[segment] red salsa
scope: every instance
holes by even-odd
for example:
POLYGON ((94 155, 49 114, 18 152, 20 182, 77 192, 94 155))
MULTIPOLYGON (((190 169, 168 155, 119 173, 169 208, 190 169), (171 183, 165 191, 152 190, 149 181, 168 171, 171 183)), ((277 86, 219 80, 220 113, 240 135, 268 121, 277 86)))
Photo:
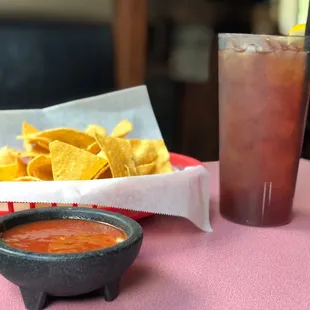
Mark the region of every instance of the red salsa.
POLYGON ((91 251, 111 247, 123 241, 127 238, 126 233, 120 229, 105 223, 87 220, 73 219, 54 219, 52 220, 47 220, 34 222, 21 225, 12 228, 2 233, 1 238, 7 245, 19 249, 33 252, 57 254, 76 253, 91 251))

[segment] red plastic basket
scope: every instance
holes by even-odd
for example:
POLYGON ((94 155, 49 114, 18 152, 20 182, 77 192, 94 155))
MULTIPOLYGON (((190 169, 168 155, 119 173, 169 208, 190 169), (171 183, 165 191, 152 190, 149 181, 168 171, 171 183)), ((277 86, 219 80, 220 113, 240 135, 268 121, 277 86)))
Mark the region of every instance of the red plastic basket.
MULTIPOLYGON (((203 165, 203 163, 193 158, 183 155, 174 153, 170 153, 171 162, 173 166, 178 167, 183 167, 196 166, 203 165)), ((151 213, 133 211, 114 208, 108 207, 97 207, 95 204, 91 207, 95 208, 107 210, 119 213, 127 216, 133 219, 137 220, 148 217, 154 214, 151 213)), ((6 214, 10 213, 15 212, 14 204, 13 202, 9 202, 7 203, 8 207, 8 211, 0 211, 0 216, 6 215, 6 214)), ((29 203, 29 208, 35 208, 37 204, 33 203, 29 203)), ((53 203, 51 207, 57 207, 57 203, 53 203)), ((77 207, 78 205, 79 204, 75 204, 72 206, 77 207)))

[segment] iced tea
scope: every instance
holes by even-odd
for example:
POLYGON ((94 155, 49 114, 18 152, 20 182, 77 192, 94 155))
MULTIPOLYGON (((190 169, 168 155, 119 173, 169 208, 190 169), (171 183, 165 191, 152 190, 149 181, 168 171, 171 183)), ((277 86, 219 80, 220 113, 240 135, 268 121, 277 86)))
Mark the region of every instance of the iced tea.
POLYGON ((292 38, 272 36, 232 34, 221 34, 219 38, 219 98, 220 144, 220 211, 223 216, 231 221, 243 224, 257 226, 275 226, 287 223, 291 220, 292 208, 298 167, 306 118, 308 93, 308 74, 306 74, 306 62, 307 54, 304 50, 303 43, 304 38, 292 38))

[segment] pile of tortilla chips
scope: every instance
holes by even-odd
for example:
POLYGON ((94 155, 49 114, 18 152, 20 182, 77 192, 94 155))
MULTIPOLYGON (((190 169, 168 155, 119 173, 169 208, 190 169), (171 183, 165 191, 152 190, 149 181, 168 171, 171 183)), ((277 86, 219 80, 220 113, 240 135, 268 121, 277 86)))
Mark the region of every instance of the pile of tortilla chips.
POLYGON ((24 151, 15 150, 7 146, 0 149, 0 181, 34 181, 87 180, 157 174, 172 172, 169 153, 163 140, 134 140, 126 139, 126 135, 133 130, 133 125, 127 120, 122 120, 114 129, 109 136, 105 128, 94 124, 90 125, 83 131, 70 128, 58 128, 41 131, 26 122, 22 123, 22 134, 16 138, 23 140, 24 151))

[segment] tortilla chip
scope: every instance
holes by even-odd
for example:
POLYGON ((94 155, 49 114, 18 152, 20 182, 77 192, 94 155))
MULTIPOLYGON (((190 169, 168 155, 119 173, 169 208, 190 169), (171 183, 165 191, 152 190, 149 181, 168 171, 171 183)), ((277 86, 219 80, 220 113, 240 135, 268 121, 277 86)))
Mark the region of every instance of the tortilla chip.
POLYGON ((29 152, 33 152, 34 148, 38 146, 40 151, 41 148, 42 150, 42 152, 48 152, 49 150, 49 146, 50 140, 46 138, 42 137, 38 137, 34 134, 31 134, 27 135, 21 135, 16 137, 18 141, 19 140, 24 140, 24 143, 25 151, 29 152))
POLYGON ((22 134, 25 135, 31 134, 39 132, 39 130, 37 128, 30 124, 24 121, 22 124, 22 134))
POLYGON ((151 162, 153 163, 145 164, 141 165, 136 167, 138 175, 148 175, 153 174, 154 170, 154 169, 156 166, 155 162, 151 162))
POLYGON ((105 136, 107 134, 107 130, 104 128, 98 125, 94 124, 90 124, 86 129, 85 132, 90 135, 94 137, 95 137, 95 133, 99 134, 100 135, 105 136))
POLYGON ((0 181, 11 181, 16 178, 18 168, 16 163, 14 163, 12 164, 0 165, 0 181))
POLYGON ((33 143, 32 146, 32 150, 33 151, 29 152, 37 155, 35 156, 43 154, 44 155, 48 155, 49 153, 49 148, 48 144, 42 144, 39 142, 41 144, 37 144, 33 143))
MULTIPOLYGON (((32 125, 26 122, 23 122, 22 125, 22 135, 25 136, 39 132, 39 130, 32 125)), ((30 140, 24 139, 23 144, 24 149, 28 152, 31 152, 32 150, 32 144, 28 141, 30 140)))
POLYGON ((157 152, 157 157, 155 161, 156 166, 155 169, 154 173, 156 174, 169 173, 173 171, 172 166, 170 160, 170 155, 165 144, 163 140, 155 140, 154 139, 153 144, 157 152))
POLYGON ((16 175, 17 179, 19 177, 27 176, 27 163, 22 160, 21 158, 17 157, 16 159, 16 163, 17 167, 16 175))
POLYGON ((28 176, 22 176, 24 177, 20 177, 13 180, 13 181, 18 182, 23 182, 38 181, 42 181, 39 179, 34 177, 28 176))
POLYGON ((99 179, 112 178, 111 170, 109 169, 109 165, 107 162, 107 165, 102 168, 95 176, 93 179, 99 179))
POLYGON ((32 151, 38 152, 42 152, 48 153, 49 151, 49 146, 50 140, 46 138, 37 138, 30 140, 31 145, 32 143, 32 151))
POLYGON ((3 147, 0 151, 0 164, 2 167, 2 174, 1 181, 9 181, 17 177, 23 176, 27 175, 26 169, 27 165, 19 156, 19 152, 13 149, 7 147, 3 147), (12 174, 9 176, 6 174, 8 173, 12 174))
POLYGON ((109 166, 108 165, 108 169, 102 173, 97 175, 95 179, 108 179, 113 178, 111 171, 109 166))
POLYGON ((124 177, 132 175, 133 176, 137 175, 134 162, 132 158, 132 151, 131 146, 128 140, 114 138, 112 137, 103 137, 97 134, 96 135, 96 140, 105 154, 107 158, 111 171, 113 177, 115 178, 120 177, 124 177))
POLYGON ((20 158, 33 158, 39 155, 43 155, 47 157, 50 157, 49 153, 45 154, 39 153, 33 151, 31 152, 19 152, 18 155, 20 158))
POLYGON ((127 120, 121 120, 113 130, 111 136, 106 136, 107 132, 105 128, 95 124, 91 124, 83 131, 67 128, 58 128, 41 131, 25 121, 22 125, 22 134, 16 138, 23 140, 25 151, 20 151, 7 147, 0 148, 0 181, 25 180, 86 180, 166 173, 172 172, 169 153, 163 140, 129 140, 123 138, 134 129, 131 122, 127 120), (53 150, 50 154, 50 146, 53 150))
POLYGON ((130 143, 132 147, 132 151, 134 160, 137 167, 138 166, 153 163, 157 157, 157 151, 154 144, 154 141, 150 140, 130 140, 130 143))
POLYGON ((55 141, 50 143, 50 151, 52 168, 54 180, 91 180, 107 165, 107 161, 101 157, 97 156, 79 148, 73 146, 69 144, 59 141, 55 141))
POLYGON ((95 141, 94 137, 93 137, 86 133, 81 131, 69 128, 57 128, 43 131, 25 136, 19 137, 17 138, 27 139, 43 147, 44 147, 44 141, 52 142, 57 140, 64 143, 69 144, 78 148, 85 149, 95 141))
POLYGON ((96 141, 87 147, 87 151, 95 155, 97 155, 101 150, 101 149, 97 142, 96 141))
POLYGON ((53 175, 52 170, 51 161, 50 157, 43 155, 37 155, 39 156, 33 158, 29 163, 27 168, 27 172, 28 176, 34 177, 40 179, 40 180, 49 181, 53 180, 53 175))
POLYGON ((98 156, 99 156, 105 159, 105 160, 109 160, 107 158, 107 155, 104 153, 105 152, 101 150, 97 155, 98 156))
POLYGON ((12 149, 6 146, 5 146, 0 149, 0 165, 3 165, 12 164, 16 162, 16 154, 18 151, 12 149))
POLYGON ((46 138, 37 138, 33 139, 31 138, 33 134, 36 134, 40 132, 37 128, 30 124, 26 122, 23 122, 22 127, 22 136, 18 136, 17 139, 23 138, 23 145, 26 152, 33 153, 37 155, 42 154, 48 154, 49 152, 49 148, 48 146, 50 141, 46 138), (26 137, 31 137, 29 138, 26 137))
POLYGON ((123 121, 119 122, 113 130, 111 134, 112 137, 124 138, 127 134, 133 130, 133 126, 131 122, 127 120, 121 120, 123 121))
MULTIPOLYGON (((123 153, 126 160, 125 159, 124 165, 128 168, 129 174, 129 176, 137 176, 136 166, 134 161, 133 159, 132 148, 130 143, 128 140, 124 139, 120 138, 122 139, 117 139, 123 153)), ((102 149, 103 154, 100 156, 106 157, 107 155, 102 149)))
POLYGON ((132 147, 133 157, 137 167, 138 174, 142 173, 145 174, 159 174, 172 172, 172 166, 170 162, 170 155, 165 144, 163 140, 130 140, 131 145, 132 147), (154 162, 156 167, 151 168, 154 162), (150 169, 149 173, 146 172, 150 169), (148 166, 146 165, 151 164, 148 166))

